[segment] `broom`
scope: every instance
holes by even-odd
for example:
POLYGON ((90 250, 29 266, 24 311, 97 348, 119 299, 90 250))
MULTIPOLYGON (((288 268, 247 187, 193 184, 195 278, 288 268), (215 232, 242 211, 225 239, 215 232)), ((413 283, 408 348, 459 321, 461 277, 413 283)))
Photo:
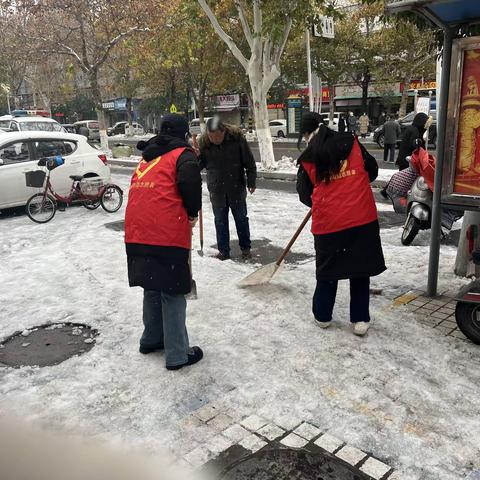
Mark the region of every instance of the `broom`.
POLYGON ((268 283, 274 276, 280 268, 285 258, 312 215, 312 211, 310 209, 309 211, 288 244, 279 257, 276 262, 264 266, 249 275, 240 281, 238 285, 241 287, 253 286, 268 283))

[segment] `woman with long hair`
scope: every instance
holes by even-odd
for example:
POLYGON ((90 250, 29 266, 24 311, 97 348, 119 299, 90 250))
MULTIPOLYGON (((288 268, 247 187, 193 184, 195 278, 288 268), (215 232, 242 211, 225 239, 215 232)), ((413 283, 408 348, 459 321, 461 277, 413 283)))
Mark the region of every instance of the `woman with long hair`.
POLYGON ((386 270, 380 238, 377 210, 370 184, 378 175, 378 167, 376 161, 351 133, 337 133, 322 125, 320 114, 309 112, 302 117, 301 134, 308 144, 298 161, 297 189, 301 202, 312 208, 312 232, 314 236, 316 256, 316 277, 317 283, 313 299, 313 312, 316 324, 324 329, 331 325, 338 283, 342 279, 350 279, 350 319, 355 334, 361 336, 366 334, 370 325, 369 303, 370 289, 370 277, 378 275, 386 270))

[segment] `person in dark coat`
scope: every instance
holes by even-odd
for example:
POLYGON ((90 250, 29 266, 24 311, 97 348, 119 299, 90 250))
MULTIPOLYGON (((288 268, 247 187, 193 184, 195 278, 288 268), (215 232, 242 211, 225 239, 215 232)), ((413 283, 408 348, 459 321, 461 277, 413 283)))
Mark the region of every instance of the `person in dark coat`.
POLYGON ((348 133, 339 134, 320 124, 319 114, 307 112, 302 119, 301 133, 307 142, 307 147, 298 159, 297 190, 301 202, 312 208, 312 231, 314 238, 316 257, 316 276, 317 284, 313 299, 313 312, 316 324, 324 329, 331 324, 337 289, 338 280, 350 279, 350 319, 353 324, 354 334, 362 336, 366 334, 370 326, 369 303, 369 293, 370 277, 378 275, 386 270, 381 243, 376 206, 370 184, 378 175, 378 166, 376 161, 359 142, 357 138, 348 133))
POLYGON ((420 146, 424 149, 425 143, 423 139, 423 136, 427 128, 427 121, 429 121, 429 116, 422 112, 417 114, 416 114, 411 125, 405 129, 402 140, 399 147, 399 151, 396 163, 400 171, 409 167, 409 165, 406 159, 407 156, 411 156, 414 150, 420 146))
POLYGON ((171 114, 163 118, 159 135, 146 142, 139 142, 136 147, 142 151, 142 158, 132 178, 125 218, 125 239, 130 287, 139 286, 144 288, 143 307, 144 332, 140 340, 140 352, 146 354, 159 350, 165 350, 166 369, 175 370, 200 361, 204 354, 199 347, 190 347, 186 326, 186 304, 185 295, 191 291, 191 273, 189 265, 192 229, 196 222, 201 205, 201 178, 197 158, 186 140, 189 129, 188 122, 183 116, 171 114))
POLYGON ((386 122, 382 125, 382 130, 384 134, 384 162, 394 163, 395 159, 395 152, 396 144, 401 134, 401 129, 399 124, 394 120, 390 119, 388 116, 386 122))
POLYGON ((350 133, 356 133, 358 129, 358 119, 354 114, 353 112, 349 112, 349 114, 347 118, 347 128, 350 133))
POLYGON ((346 129, 346 127, 345 116, 342 114, 339 119, 338 128, 339 133, 344 133, 346 129))
POLYGON ((221 260, 230 259, 229 214, 230 209, 235 221, 242 258, 247 259, 251 257, 251 242, 246 200, 247 189, 252 195, 256 188, 256 178, 257 174, 255 160, 246 140, 240 129, 230 125, 223 124, 217 116, 207 120, 206 131, 199 140, 200 158, 200 170, 207 169, 207 183, 214 215, 218 250, 217 258, 221 260))

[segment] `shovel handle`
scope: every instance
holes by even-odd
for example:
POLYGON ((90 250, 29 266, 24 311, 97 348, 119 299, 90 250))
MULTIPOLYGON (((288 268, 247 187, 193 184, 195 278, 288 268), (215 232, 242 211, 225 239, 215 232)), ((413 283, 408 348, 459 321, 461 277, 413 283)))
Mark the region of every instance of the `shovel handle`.
POLYGON ((279 267, 289 252, 291 248, 304 228, 305 226, 308 222, 309 221, 312 214, 311 208, 291 239, 286 247, 276 262, 276 263, 279 267))

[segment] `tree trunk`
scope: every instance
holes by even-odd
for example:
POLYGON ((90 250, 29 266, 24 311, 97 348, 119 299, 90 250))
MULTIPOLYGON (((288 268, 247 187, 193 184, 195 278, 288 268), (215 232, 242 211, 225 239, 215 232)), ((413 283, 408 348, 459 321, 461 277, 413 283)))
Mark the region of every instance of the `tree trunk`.
POLYGON ((368 93, 369 85, 371 78, 370 74, 367 72, 365 72, 362 79, 362 113, 367 113, 368 93))
MULTIPOLYGON (((457 253, 454 271, 456 275, 465 277, 475 275, 478 279, 480 276, 480 266, 477 265, 474 267, 470 265, 471 257, 468 252, 468 240, 466 235, 469 225, 478 225, 480 231, 480 212, 466 211, 464 216, 457 253)), ((475 248, 480 248, 480 234, 475 240, 475 248)))
POLYGON ((108 143, 108 139, 106 125, 105 112, 103 112, 101 95, 98 83, 97 74, 98 72, 94 71, 90 73, 90 84, 92 96, 95 103, 95 107, 97 115, 97 119, 99 124, 100 144, 103 151, 106 152, 109 150, 108 143))
POLYGON ((253 107, 256 129, 257 138, 262 166, 266 170, 273 170, 275 167, 275 162, 272 138, 269 126, 269 118, 267 106, 267 92, 263 91, 262 82, 257 81, 257 75, 249 75, 252 93, 253 107))
POLYGON ((399 112, 399 116, 400 118, 404 117, 407 113, 408 97, 408 87, 410 84, 411 80, 411 76, 406 76, 403 80, 403 90, 400 105, 399 112))
POLYGON ((126 98, 126 102, 127 122, 128 124, 125 130, 125 133, 130 136, 133 135, 132 118, 132 100, 131 96, 126 98))
MULTIPOLYGON (((333 128, 334 122, 334 114, 335 110, 334 95, 333 96, 334 88, 334 84, 328 84, 329 94, 329 127, 333 128)), ((322 101, 323 99, 323 91, 322 93, 322 101)))

